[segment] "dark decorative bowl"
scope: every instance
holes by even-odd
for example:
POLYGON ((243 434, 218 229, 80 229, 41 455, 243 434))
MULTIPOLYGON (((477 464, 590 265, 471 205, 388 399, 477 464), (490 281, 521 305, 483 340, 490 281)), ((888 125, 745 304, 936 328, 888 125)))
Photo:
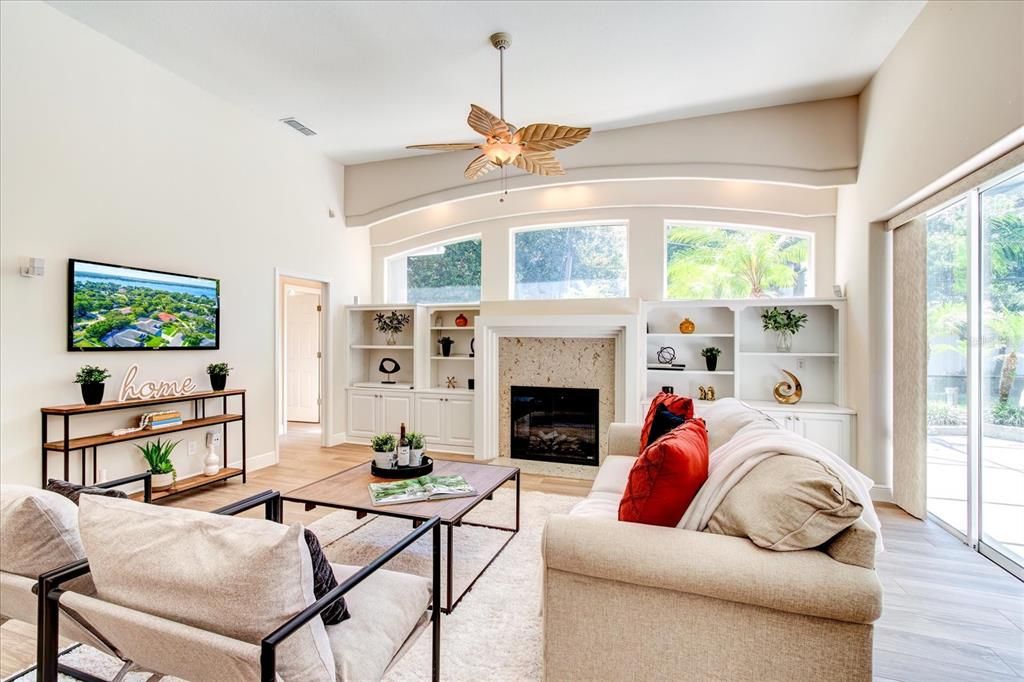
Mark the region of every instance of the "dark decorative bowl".
POLYGON ((431 473, 433 469, 433 460, 428 456, 424 455, 420 466, 399 466, 392 468, 378 468, 375 463, 371 460, 371 473, 375 476, 382 478, 395 479, 407 479, 416 478, 431 473))

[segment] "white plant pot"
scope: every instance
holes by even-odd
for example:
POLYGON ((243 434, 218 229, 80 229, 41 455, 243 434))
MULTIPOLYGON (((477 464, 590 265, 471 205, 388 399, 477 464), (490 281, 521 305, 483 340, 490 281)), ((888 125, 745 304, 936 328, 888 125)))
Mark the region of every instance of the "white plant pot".
POLYGON ((206 456, 204 460, 204 465, 203 474, 209 476, 216 475, 220 470, 220 459, 216 452, 211 448, 206 456))
POLYGON ((174 482, 174 473, 155 474, 152 473, 151 482, 153 490, 164 490, 171 487, 174 482))
POLYGON ((422 464, 422 460, 424 452, 424 449, 412 449, 410 455, 410 466, 419 466, 422 464))
POLYGON ((393 468, 395 460, 395 451, 381 452, 374 451, 374 463, 379 468, 393 468))

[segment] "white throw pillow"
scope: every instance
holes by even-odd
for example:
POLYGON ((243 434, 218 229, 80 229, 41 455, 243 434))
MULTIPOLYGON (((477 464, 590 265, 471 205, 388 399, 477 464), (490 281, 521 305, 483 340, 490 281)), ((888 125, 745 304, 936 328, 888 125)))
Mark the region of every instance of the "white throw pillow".
MULTIPOLYGON (((79 526, 99 599, 255 644, 315 601, 311 560, 301 524, 288 526, 260 519, 233 517, 88 495, 80 499, 79 526)), ((334 661, 322 620, 317 617, 278 646, 278 673, 285 680, 335 680, 334 661)))
POLYGON ((0 485, 0 570, 34 579, 43 573, 84 558, 85 554, 78 528, 78 508, 68 499, 56 493, 24 485, 0 485))
POLYGON ((699 405, 700 412, 696 416, 704 419, 708 430, 709 452, 713 452, 730 440, 739 430, 748 425, 757 422, 765 422, 768 426, 775 422, 759 411, 750 407, 736 398, 722 398, 710 403, 699 405))

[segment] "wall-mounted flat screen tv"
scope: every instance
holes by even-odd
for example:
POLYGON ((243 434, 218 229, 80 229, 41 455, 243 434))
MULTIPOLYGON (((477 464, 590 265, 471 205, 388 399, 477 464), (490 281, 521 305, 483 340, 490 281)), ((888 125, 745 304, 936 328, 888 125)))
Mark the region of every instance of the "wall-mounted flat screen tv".
POLYGON ((79 260, 69 259, 68 286, 68 351, 151 350, 210 350, 219 348, 220 314, 220 282, 214 279, 79 260))

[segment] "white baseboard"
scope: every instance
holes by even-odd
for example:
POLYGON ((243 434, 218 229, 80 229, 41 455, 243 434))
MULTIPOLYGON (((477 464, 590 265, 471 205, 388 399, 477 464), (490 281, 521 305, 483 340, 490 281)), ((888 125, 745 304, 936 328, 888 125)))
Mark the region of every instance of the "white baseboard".
POLYGON ((870 492, 872 501, 881 502, 893 503, 893 494, 891 486, 874 485, 870 492))
MULTIPOLYGON (((271 451, 259 455, 247 456, 246 460, 247 472, 249 472, 276 465, 277 463, 276 451, 271 451)), ((237 462, 229 462, 229 466, 238 467, 242 467, 240 458, 237 462)))
POLYGON ((326 442, 326 447, 331 447, 345 443, 347 439, 347 434, 344 432, 339 432, 329 436, 326 442))

